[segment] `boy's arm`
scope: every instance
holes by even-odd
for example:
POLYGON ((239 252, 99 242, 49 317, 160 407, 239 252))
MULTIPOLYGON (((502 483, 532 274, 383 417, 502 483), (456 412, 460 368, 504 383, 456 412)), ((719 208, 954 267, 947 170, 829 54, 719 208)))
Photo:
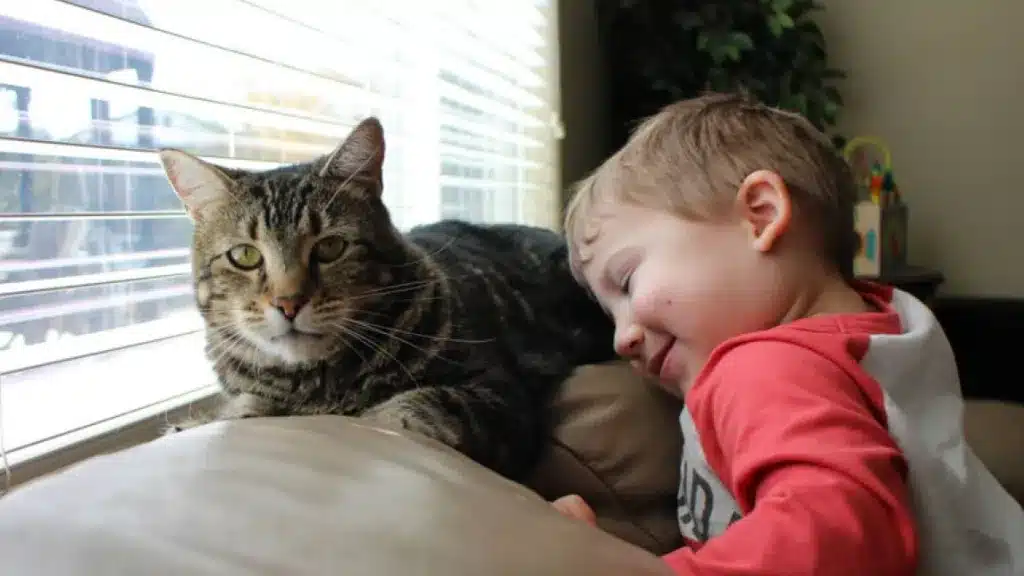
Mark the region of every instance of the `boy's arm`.
POLYGON ((772 574, 833 576, 874 574, 911 575, 917 566, 917 540, 906 485, 906 463, 865 391, 837 364, 818 353, 793 343, 774 341, 744 343, 721 357, 708 379, 694 388, 689 402, 709 465, 720 475, 746 514, 719 536, 708 541, 696 552, 683 548, 664 557, 677 574, 707 575, 772 574))

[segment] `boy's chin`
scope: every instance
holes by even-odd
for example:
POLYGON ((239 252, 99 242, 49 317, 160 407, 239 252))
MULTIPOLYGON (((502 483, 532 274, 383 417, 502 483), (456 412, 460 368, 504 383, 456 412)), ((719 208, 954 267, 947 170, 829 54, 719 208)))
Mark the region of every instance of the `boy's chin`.
POLYGON ((630 365, 636 373, 640 375, 645 379, 652 382, 671 395, 680 399, 683 399, 684 382, 680 379, 663 379, 657 375, 653 375, 647 372, 643 362, 639 360, 630 360, 630 365))
POLYGON ((671 395, 680 399, 684 399, 684 386, 682 382, 678 381, 669 381, 661 379, 654 379, 658 386, 658 387, 664 390, 671 395))

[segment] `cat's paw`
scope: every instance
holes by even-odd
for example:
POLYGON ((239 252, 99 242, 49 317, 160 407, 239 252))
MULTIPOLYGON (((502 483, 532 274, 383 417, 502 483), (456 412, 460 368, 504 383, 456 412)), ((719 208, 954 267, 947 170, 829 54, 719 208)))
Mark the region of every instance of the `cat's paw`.
POLYGON ((415 404, 411 405, 406 401, 393 398, 369 409, 359 417, 371 425, 376 425, 393 430, 404 430, 423 436, 453 447, 459 446, 461 442, 461 436, 456 422, 448 416, 442 413, 434 411, 424 411, 421 406, 417 410, 415 404))

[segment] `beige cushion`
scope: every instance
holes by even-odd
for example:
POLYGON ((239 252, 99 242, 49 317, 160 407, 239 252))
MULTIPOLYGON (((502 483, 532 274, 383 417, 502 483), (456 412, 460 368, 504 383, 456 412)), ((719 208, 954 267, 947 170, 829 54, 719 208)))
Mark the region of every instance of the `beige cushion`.
POLYGON ((968 442, 978 456, 1007 490, 1024 506, 1024 405, 990 400, 972 400, 965 403, 964 423, 968 442))
POLYGON ((578 493, 594 508, 602 529, 659 555, 678 548, 682 542, 676 517, 676 493, 678 489, 681 436, 678 419, 682 403, 640 377, 624 362, 582 367, 564 384, 552 403, 551 420, 554 424, 550 449, 533 476, 527 484, 548 500, 570 493, 578 493))
MULTIPOLYGON (((335 417, 268 419, 213 424, 114 455, 96 458, 21 488, 0 501, 0 558, 5 574, 59 575, 266 574, 409 574, 643 574, 665 573, 659 560, 629 543, 659 554, 678 547, 680 540, 674 514, 680 447, 677 416, 681 404, 618 362, 581 368, 566 382, 552 403, 553 430, 550 450, 528 484, 547 499, 578 492, 596 508, 602 528, 618 538, 560 518, 536 494, 495 476, 449 450, 428 441, 398 436, 335 417)), ((1024 499, 1024 406, 988 401, 968 401, 965 417, 969 441, 981 458, 1018 499, 1024 499)))
POLYGON ((340 416, 256 419, 212 424, 110 455, 97 457, 17 489, 0 501, 0 564, 3 574, 23 576, 343 575, 533 576, 668 575, 667 567, 655 556, 588 525, 562 517, 534 493, 494 475, 447 448, 361 425, 340 416))

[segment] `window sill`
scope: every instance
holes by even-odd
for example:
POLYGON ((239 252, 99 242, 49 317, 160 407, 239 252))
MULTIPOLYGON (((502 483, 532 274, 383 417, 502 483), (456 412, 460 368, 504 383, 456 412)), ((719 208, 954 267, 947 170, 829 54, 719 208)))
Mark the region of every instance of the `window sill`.
MULTIPOLYGON (((10 473, 10 489, 33 479, 59 470, 91 457, 120 450, 155 439, 160 436, 168 422, 185 418, 192 410, 206 410, 215 406, 218 398, 219 386, 210 385, 170 399, 29 446, 11 451, 7 456, 10 473)), ((0 474, 0 492, 5 487, 0 474)))
MULTIPOLYGON (((187 417, 190 410, 206 408, 215 401, 218 390, 215 377, 203 352, 203 333, 196 332, 125 348, 71 359, 6 374, 0 384, 0 427, 12 486, 93 455, 129 446, 157 437, 169 421, 187 417)), ((151 336, 168 334, 168 322, 156 322, 146 326, 135 326, 151 336)), ((75 352, 74 348, 90 338, 54 343, 59 353, 75 352)), ((21 353, 6 351, 5 365, 29 358, 32 347, 21 353)), ((93 335, 109 347, 116 339, 115 331, 93 335)), ((0 465, 0 489, 4 484, 0 465)))

